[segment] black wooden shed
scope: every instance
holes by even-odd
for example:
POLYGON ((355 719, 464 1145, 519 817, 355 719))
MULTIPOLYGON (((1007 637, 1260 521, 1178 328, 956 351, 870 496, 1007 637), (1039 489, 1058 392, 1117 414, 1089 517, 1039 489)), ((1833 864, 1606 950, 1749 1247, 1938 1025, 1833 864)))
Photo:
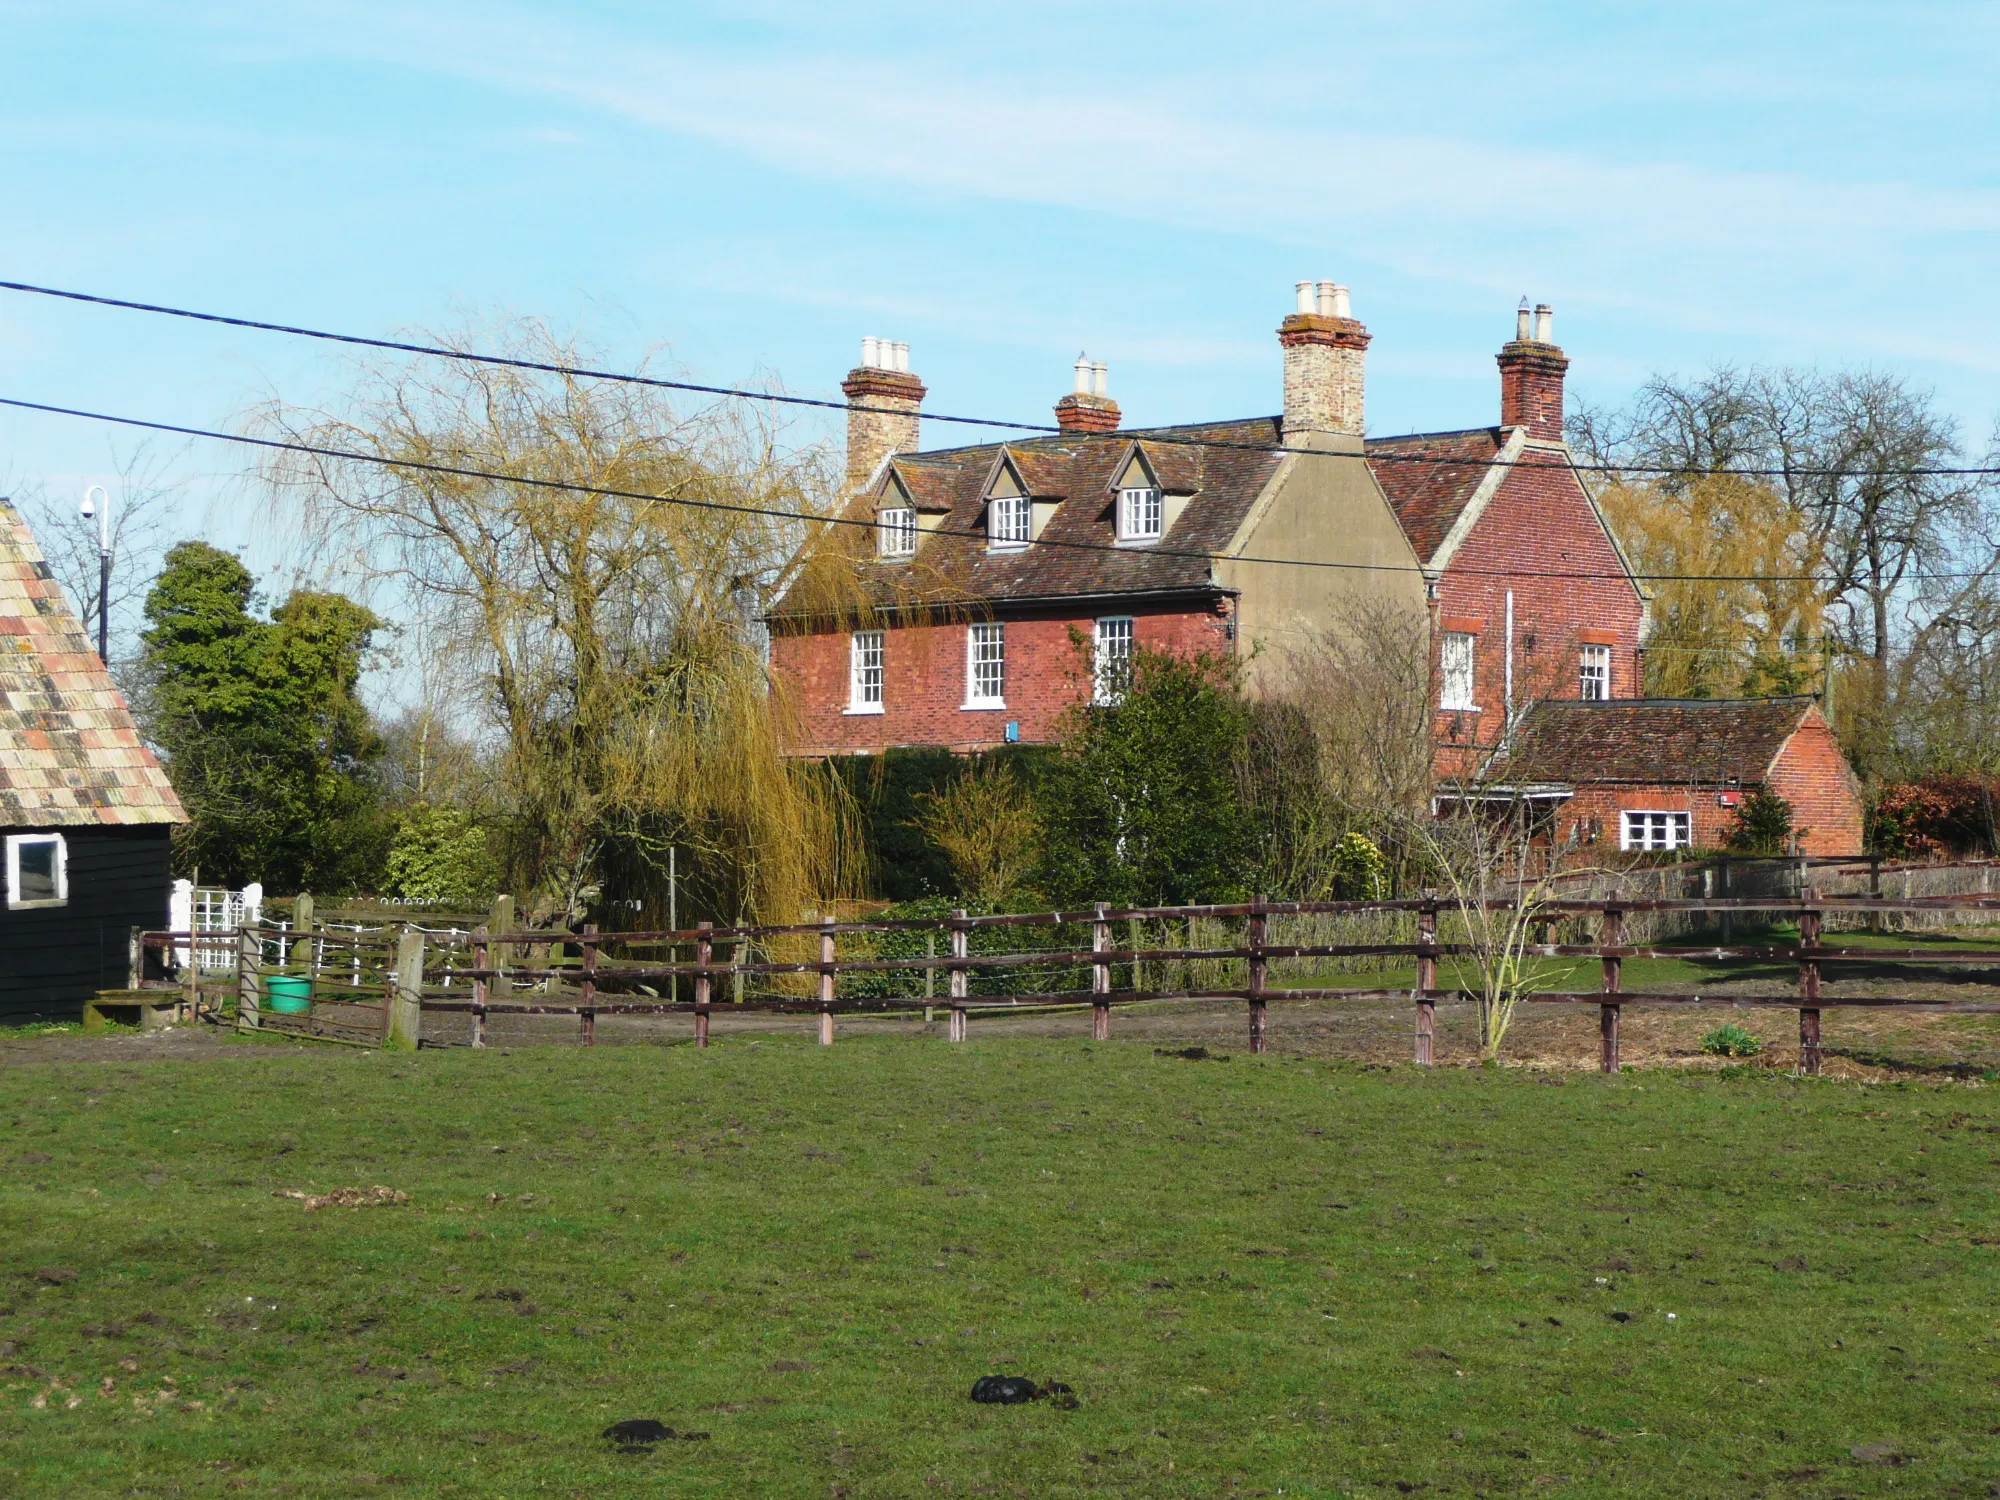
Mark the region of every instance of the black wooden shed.
POLYGON ((169 849, 172 826, 187 819, 163 770, 141 739, 127 703, 98 658, 17 508, 0 499, 0 838, 4 838, 4 906, 0 906, 0 1023, 76 1019, 97 990, 127 985, 131 929, 166 927, 170 892, 169 849))

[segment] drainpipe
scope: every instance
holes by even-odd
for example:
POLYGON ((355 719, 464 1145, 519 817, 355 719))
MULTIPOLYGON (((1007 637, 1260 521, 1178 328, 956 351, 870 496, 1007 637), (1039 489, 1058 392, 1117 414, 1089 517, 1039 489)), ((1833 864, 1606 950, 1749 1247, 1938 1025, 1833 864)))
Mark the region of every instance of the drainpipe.
POLYGON ((1514 707, 1514 593, 1510 588, 1505 596, 1504 635, 1504 708, 1502 734, 1502 744, 1511 739, 1514 707))

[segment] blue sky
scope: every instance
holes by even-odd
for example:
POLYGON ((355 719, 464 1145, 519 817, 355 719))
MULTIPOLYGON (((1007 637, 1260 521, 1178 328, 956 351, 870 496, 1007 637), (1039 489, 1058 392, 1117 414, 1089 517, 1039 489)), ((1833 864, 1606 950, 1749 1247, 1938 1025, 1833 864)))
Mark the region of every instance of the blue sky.
MULTIPOLYGON (((1128 421, 1163 422, 1276 410, 1280 372, 1273 332, 1299 277, 1341 279, 1371 330, 1369 416, 1375 433, 1489 422, 1498 408, 1493 358, 1521 294, 1552 302, 1580 395, 1615 402, 1648 372, 1763 361, 1892 366, 1933 387, 1982 448, 2000 405, 1998 6, 1994 4, 1468 4, 876 3, 278 3, 0 0, 0 276, 372 334, 450 324, 470 312, 540 313, 625 361, 654 349, 704 382, 778 378, 798 392, 832 396, 864 333, 907 340, 934 409, 1044 421, 1080 349, 1105 360, 1128 421)), ((339 358, 279 339, 0 295, 0 394, 218 426, 260 398, 327 401, 343 379, 339 358)), ((275 565, 286 539, 260 520, 237 453, 161 449, 184 488, 182 525, 275 565)), ((0 479, 64 491, 106 476, 114 451, 104 431, 62 419, 0 414, 0 479)))

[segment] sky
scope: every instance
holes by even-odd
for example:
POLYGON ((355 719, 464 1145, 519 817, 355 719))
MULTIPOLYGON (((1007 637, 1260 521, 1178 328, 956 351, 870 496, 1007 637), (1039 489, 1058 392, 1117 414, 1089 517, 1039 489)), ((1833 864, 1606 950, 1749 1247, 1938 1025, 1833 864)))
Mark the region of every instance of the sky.
MULTIPOLYGON (((907 341, 933 411, 1046 422, 1080 351, 1105 362, 1128 424, 1274 413, 1281 380, 1275 329, 1300 278, 1341 280, 1369 329, 1368 428, 1375 434, 1477 425, 1497 418, 1496 352, 1522 295, 1554 305, 1575 399, 1615 405, 1649 374, 1771 362, 1892 369, 1931 389, 1981 452, 2000 412, 2000 154, 2000 4, 1687 3, 1666 5, 1460 3, 987 3, 569 0, 565 4, 0 0, 0 278, 381 337, 519 313, 545 317, 621 368, 647 357, 708 384, 765 383, 833 399, 866 334, 907 341)), ((233 427, 260 401, 336 406, 354 374, 342 355, 300 341, 0 293, 0 395, 205 427, 233 427)), ((175 495, 174 530, 235 548, 276 583, 299 561, 232 448, 153 441, 142 457, 175 495)), ((118 481, 135 440, 83 421, 0 410, 0 486, 59 496, 118 481)), ((800 441, 835 431, 806 417, 800 441)))

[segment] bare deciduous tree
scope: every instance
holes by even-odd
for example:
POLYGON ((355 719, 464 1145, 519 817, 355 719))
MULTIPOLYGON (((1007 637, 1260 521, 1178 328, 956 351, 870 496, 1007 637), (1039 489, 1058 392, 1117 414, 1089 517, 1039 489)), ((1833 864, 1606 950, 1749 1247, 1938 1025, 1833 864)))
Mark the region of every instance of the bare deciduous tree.
POLYGON ((941 792, 922 794, 917 826, 948 856, 962 893, 996 906, 1023 887, 1040 854, 1041 823, 1029 791, 1006 766, 982 761, 973 765, 941 792))

